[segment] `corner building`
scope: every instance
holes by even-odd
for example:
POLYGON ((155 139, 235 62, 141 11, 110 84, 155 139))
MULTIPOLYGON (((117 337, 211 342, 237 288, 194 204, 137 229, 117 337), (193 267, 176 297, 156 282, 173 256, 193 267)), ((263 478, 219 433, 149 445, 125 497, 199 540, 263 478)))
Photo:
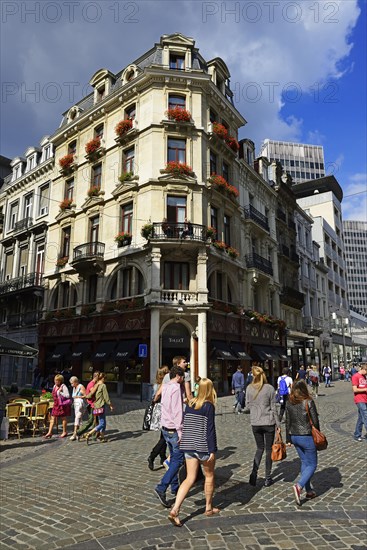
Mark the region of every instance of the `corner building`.
POLYGON ((190 358, 192 381, 198 375, 211 377, 219 391, 227 391, 231 375, 239 361, 249 370, 251 357, 261 360, 271 379, 277 376, 285 359, 285 323, 279 319, 281 289, 278 278, 276 221, 277 193, 253 160, 254 151, 249 140, 239 146, 237 140, 238 128, 247 123, 233 105, 228 69, 220 57, 205 62, 191 38, 176 34, 162 37, 159 43, 116 75, 105 69, 98 70, 89 82, 95 91, 65 112, 60 128, 49 138, 55 151, 55 170, 50 192, 47 244, 44 273, 45 295, 42 320, 39 326, 40 365, 47 373, 71 364, 75 373, 85 381, 94 367, 103 369, 112 390, 136 393, 147 391, 146 384, 154 381, 156 370, 162 364, 171 364, 173 355, 184 354, 190 358), (147 345, 147 357, 139 357, 139 344, 147 345))

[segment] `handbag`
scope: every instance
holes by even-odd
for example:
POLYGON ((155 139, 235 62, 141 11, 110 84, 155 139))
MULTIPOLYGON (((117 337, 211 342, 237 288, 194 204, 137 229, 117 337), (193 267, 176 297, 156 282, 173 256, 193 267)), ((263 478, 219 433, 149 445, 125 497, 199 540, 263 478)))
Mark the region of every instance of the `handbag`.
POLYGON ((161 430, 161 415, 162 407, 161 403, 155 403, 152 414, 151 419, 150 427, 150 431, 157 431, 161 430))
POLYGON ((281 433, 277 431, 275 439, 272 448, 271 458, 273 462, 275 462, 283 460, 286 458, 286 446, 282 439, 281 433))
POLYGON ((104 413, 104 408, 102 407, 100 408, 94 408, 92 412, 93 412, 93 415, 100 415, 104 413))
POLYGON ((328 446, 328 442, 326 436, 314 426, 309 411, 308 403, 306 400, 306 409, 309 419, 311 426, 311 432, 315 445, 316 449, 319 451, 325 450, 328 446))
POLYGON ((155 403, 153 400, 148 406, 145 411, 143 420, 143 424, 142 429, 149 432, 150 428, 153 411, 155 404, 155 403))
POLYGON ((65 397, 60 391, 58 394, 58 398, 61 406, 65 406, 73 404, 72 403, 72 399, 69 397, 65 397))

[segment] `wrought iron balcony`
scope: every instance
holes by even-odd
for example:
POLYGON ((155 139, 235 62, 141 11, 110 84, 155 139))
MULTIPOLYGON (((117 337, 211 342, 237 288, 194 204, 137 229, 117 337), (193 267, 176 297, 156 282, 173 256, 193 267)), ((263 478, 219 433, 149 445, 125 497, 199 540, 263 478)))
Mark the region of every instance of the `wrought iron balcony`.
POLYGON ((74 248, 73 253, 73 263, 86 260, 103 260, 104 258, 105 244, 97 241, 91 241, 93 242, 88 242, 78 246, 74 248))
POLYGON ((149 237, 150 240, 176 240, 199 241, 204 242, 208 239, 207 232, 207 227, 203 225, 193 224, 190 222, 175 223, 167 222, 160 222, 158 223, 154 222, 152 231, 149 237))
POLYGON ((35 287, 43 287, 43 277, 41 273, 34 272, 23 276, 15 278, 9 279, 0 283, 0 295, 2 295, 13 292, 22 291, 26 289, 32 289, 35 287))
POLYGON ((29 312, 13 314, 7 316, 7 324, 9 328, 13 328, 21 326, 29 326, 37 324, 41 316, 41 311, 31 311, 29 312))
POLYGON ((16 222, 14 226, 14 232, 22 231, 23 230, 27 229, 33 225, 33 220, 31 217, 27 217, 23 219, 16 222))
POLYGON ((288 286, 284 286, 282 292, 280 296, 280 300, 282 304, 288 305, 297 309, 301 309, 304 305, 305 299, 305 295, 294 288, 288 286))
POLYGON ((326 319, 322 319, 318 317, 304 317, 303 320, 303 326, 304 330, 305 330, 312 334, 318 335, 325 331, 329 332, 329 324, 326 319))
POLYGON ((277 218, 281 220, 286 223, 286 214, 282 209, 278 208, 277 211, 277 218))
POLYGON ((244 207, 244 215, 246 219, 250 219, 262 227, 267 231, 269 231, 269 228, 268 221, 267 217, 257 210, 253 205, 249 204, 249 205, 244 207))
POLYGON ((256 253, 253 253, 246 256, 246 264, 248 268, 255 268, 267 274, 272 276, 273 272, 272 263, 268 260, 264 258, 256 253))

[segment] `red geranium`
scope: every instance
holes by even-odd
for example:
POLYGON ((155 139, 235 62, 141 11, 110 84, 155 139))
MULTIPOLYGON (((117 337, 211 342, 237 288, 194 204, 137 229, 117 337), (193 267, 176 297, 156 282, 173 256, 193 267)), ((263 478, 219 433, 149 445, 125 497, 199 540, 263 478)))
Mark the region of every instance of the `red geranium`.
POLYGON ((166 114, 170 120, 174 120, 178 122, 190 122, 191 118, 191 113, 187 110, 181 107, 177 106, 172 108, 171 108, 166 111, 166 114))
POLYGON ((101 141, 100 137, 97 136, 91 140, 86 144, 85 149, 86 153, 89 154, 96 152, 100 147, 101 145, 101 141))
POLYGON ((132 128, 133 124, 133 123, 131 119, 126 119, 121 121, 116 125, 115 130, 116 134, 120 137, 124 135, 126 133, 132 128))

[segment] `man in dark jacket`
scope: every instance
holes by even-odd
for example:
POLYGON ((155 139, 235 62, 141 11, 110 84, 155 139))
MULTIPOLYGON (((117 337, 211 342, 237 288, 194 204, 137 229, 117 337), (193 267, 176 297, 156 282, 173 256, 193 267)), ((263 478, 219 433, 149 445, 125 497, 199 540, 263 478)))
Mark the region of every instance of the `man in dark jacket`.
POLYGON ((234 411, 240 414, 242 409, 244 406, 244 393, 245 381, 241 366, 237 366, 237 371, 233 374, 232 379, 232 394, 235 395, 235 403, 233 407, 234 411))

